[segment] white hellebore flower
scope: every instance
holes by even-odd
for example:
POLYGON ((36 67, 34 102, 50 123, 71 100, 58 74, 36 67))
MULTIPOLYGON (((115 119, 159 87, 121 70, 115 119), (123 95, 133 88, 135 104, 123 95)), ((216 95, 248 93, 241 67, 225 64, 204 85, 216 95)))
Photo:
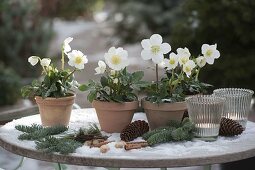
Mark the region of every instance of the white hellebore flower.
POLYGON ((115 47, 111 47, 108 51, 104 56, 106 64, 112 69, 118 71, 125 68, 129 64, 128 59, 128 52, 122 48, 120 47, 116 49, 115 47))
POLYGON ((41 66, 46 67, 48 67, 50 65, 51 61, 51 59, 49 58, 43 58, 40 62, 41 66))
POLYGON ((141 57, 145 60, 149 60, 152 59, 152 61, 156 64, 160 64, 162 61, 163 63, 164 55, 171 51, 171 46, 167 43, 162 43, 163 40, 162 39, 161 35, 157 34, 153 34, 150 38, 151 39, 145 39, 141 41, 141 46, 142 44, 143 49, 141 53, 141 57))
POLYGON ((171 52, 169 56, 170 56, 169 59, 164 59, 165 66, 166 66, 168 70, 175 69, 177 67, 178 63, 178 57, 175 53, 171 52))
POLYGON ((177 49, 177 53, 179 60, 180 65, 184 65, 188 60, 189 62, 189 58, 191 55, 188 48, 184 47, 186 48, 179 48, 177 49))
POLYGON ((67 56, 67 53, 71 51, 71 48, 69 44, 73 39, 72 37, 69 37, 65 39, 63 45, 64 52, 67 56))
POLYGON ((33 66, 34 66, 38 63, 39 59, 39 57, 37 56, 32 56, 28 58, 28 62, 33 66))
POLYGON ((96 73, 94 74, 103 74, 105 72, 106 68, 106 63, 105 65, 104 61, 99 60, 98 63, 98 67, 95 68, 96 73))
POLYGON ((204 44, 203 44, 201 48, 202 52, 202 54, 203 54, 205 58, 207 63, 209 64, 213 64, 214 63, 214 59, 216 59, 220 57, 220 52, 215 48, 217 48, 217 44, 212 45, 204 44))
POLYGON ((82 53, 81 51, 77 50, 72 50, 72 52, 68 53, 68 57, 69 59, 68 64, 71 66, 73 66, 78 69, 84 69, 84 64, 88 63, 88 61, 87 56, 82 53))
POLYGON ((189 78, 189 76, 190 76, 192 71, 196 66, 194 61, 192 60, 188 60, 183 66, 183 70, 189 78))
POLYGON ((164 69, 166 67, 165 63, 165 59, 160 63, 158 65, 159 68, 164 69))
POLYGON ((118 82, 118 78, 115 78, 113 81, 114 84, 117 84, 118 82))
POLYGON ((206 58, 202 56, 200 56, 196 58, 196 62, 199 67, 201 68, 205 66, 206 62, 206 58))
POLYGON ((110 74, 111 76, 115 76, 116 75, 116 71, 114 70, 110 70, 110 74))

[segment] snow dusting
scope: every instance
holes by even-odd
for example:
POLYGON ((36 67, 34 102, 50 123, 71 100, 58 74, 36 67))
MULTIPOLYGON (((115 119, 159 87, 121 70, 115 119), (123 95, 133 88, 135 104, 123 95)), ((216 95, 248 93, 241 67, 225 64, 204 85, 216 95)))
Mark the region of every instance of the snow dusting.
MULTIPOLYGON (((198 140, 182 142, 174 142, 163 144, 158 145, 154 147, 148 147, 134 150, 126 151, 123 148, 119 149, 115 148, 115 142, 109 143, 110 150, 107 153, 101 154, 99 148, 90 148, 84 145, 84 146, 77 149, 76 153, 70 154, 74 156, 89 157, 95 157, 126 159, 162 159, 162 155, 165 158, 182 158, 208 156, 215 156, 219 155, 223 153, 230 153, 243 151, 254 148, 255 142, 255 123, 249 122, 248 121, 246 129, 241 135, 234 137, 219 137, 217 141, 211 142, 206 142, 198 140)), ((22 133, 15 129, 15 125, 30 125, 33 123, 41 124, 39 115, 34 115, 15 120, 8 123, 0 128, 0 136, 3 140, 7 141, 12 144, 25 148, 31 149, 35 149, 35 143, 32 141, 21 141, 16 138, 22 133)), ((81 127, 87 127, 91 123, 97 123, 99 126, 97 117, 94 108, 90 108, 88 109, 81 109, 73 110, 69 126, 69 132, 77 130, 81 127)), ((144 113, 135 113, 133 120, 146 120, 146 117, 144 113)), ((109 134, 105 133, 105 134, 110 136, 109 140, 114 140, 117 142, 121 140, 118 133, 109 134)), ((138 138, 137 141, 142 140, 141 138, 138 138)))

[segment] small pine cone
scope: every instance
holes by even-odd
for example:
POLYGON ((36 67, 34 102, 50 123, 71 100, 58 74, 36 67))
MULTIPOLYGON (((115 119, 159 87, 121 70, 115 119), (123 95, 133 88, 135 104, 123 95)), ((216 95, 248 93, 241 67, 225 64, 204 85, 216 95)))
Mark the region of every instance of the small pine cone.
POLYGON ((223 117, 221 120, 219 134, 221 136, 233 136, 241 134, 244 130, 244 128, 237 122, 231 119, 223 117))
POLYGON ((147 122, 143 120, 138 120, 136 121, 135 121, 131 123, 125 128, 122 131, 120 135, 121 140, 125 141, 128 142, 126 141, 131 141, 149 131, 149 126, 147 122))
POLYGON ((187 117, 189 117, 188 110, 185 110, 183 115, 182 120, 187 117))

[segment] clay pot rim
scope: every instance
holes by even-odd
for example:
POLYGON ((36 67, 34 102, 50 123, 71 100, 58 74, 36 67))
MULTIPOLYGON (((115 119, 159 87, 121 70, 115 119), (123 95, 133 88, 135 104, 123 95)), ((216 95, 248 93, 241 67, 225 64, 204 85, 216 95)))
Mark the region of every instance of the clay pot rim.
POLYGON ((141 104, 144 109, 157 110, 174 110, 179 111, 188 109, 187 108, 187 106, 186 101, 179 102, 169 103, 162 103, 156 104, 158 103, 153 103, 144 99, 142 99, 141 102, 141 104))
POLYGON ((71 95, 70 96, 60 97, 59 98, 53 97, 49 97, 43 98, 40 96, 35 96, 35 100, 39 100, 37 99, 42 100, 46 101, 47 99, 47 101, 54 100, 65 100, 72 99, 76 97, 76 94, 70 93, 71 95))
POLYGON ((60 106, 70 105, 74 104, 74 103, 76 96, 74 93, 73 95, 64 97, 57 98, 51 97, 47 97, 44 99, 40 96, 35 96, 35 100, 37 104, 41 105, 42 103, 42 105, 55 106, 59 105, 60 106))
POLYGON ((121 103, 115 102, 109 102, 105 101, 93 100, 92 105, 94 108, 102 110, 134 110, 138 108, 139 106, 139 101, 135 100, 137 101, 125 102, 121 103))

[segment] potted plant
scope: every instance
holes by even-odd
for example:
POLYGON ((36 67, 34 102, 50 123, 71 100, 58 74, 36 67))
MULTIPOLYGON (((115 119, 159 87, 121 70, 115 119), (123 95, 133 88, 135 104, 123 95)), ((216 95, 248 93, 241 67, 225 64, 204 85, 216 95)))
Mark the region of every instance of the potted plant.
POLYGON ((86 84, 81 85, 79 88, 82 91, 89 91, 87 98, 92 104, 96 111, 100 126, 102 130, 109 133, 120 132, 131 122, 134 113, 139 106, 139 103, 137 93, 139 89, 145 85, 145 82, 141 80, 144 74, 142 71, 138 71, 131 73, 127 72, 127 67, 129 64, 128 56, 128 52, 122 48, 111 47, 108 51, 104 56, 105 61, 98 61, 98 66, 99 67, 95 68, 96 74, 101 74, 100 82, 96 82, 91 80, 86 84))
POLYGON ((184 100, 187 95, 193 92, 193 94, 200 93, 204 90, 210 86, 210 85, 204 83, 198 82, 198 77, 200 70, 206 63, 213 64, 215 58, 219 58, 220 54, 218 50, 216 45, 212 45, 204 44, 202 47, 202 52, 203 56, 195 57, 192 58, 188 48, 178 48, 177 53, 171 52, 168 58, 164 58, 164 54, 168 54, 171 50, 171 46, 167 43, 162 43, 162 37, 158 34, 153 34, 150 39, 146 39, 142 40, 141 44, 143 48, 141 55, 144 60, 148 60, 152 59, 156 66, 156 81, 149 84, 144 90, 147 95, 142 101, 142 107, 144 108, 151 130, 161 126, 165 126, 170 120, 177 120, 181 121, 184 112, 187 108, 186 104, 184 100), (159 64, 165 68, 166 72, 166 76, 159 81, 158 74, 159 64))
POLYGON ((62 45, 62 55, 61 59, 62 65, 61 69, 59 69, 52 64, 50 58, 41 58, 37 56, 32 56, 28 58, 28 62, 33 66, 37 65, 37 63, 40 63, 42 70, 42 80, 35 80, 29 85, 22 87, 21 91, 23 97, 35 97, 35 100, 38 105, 42 124, 44 126, 64 125, 68 125, 73 104, 76 96, 74 92, 74 88, 78 88, 78 82, 74 78, 74 73, 84 68, 84 64, 88 63, 87 57, 80 51, 76 50, 72 50, 69 44, 74 38, 68 37, 62 45), (67 56, 69 60, 68 63, 70 66, 75 67, 71 70, 69 69, 65 69, 65 56, 67 56))

